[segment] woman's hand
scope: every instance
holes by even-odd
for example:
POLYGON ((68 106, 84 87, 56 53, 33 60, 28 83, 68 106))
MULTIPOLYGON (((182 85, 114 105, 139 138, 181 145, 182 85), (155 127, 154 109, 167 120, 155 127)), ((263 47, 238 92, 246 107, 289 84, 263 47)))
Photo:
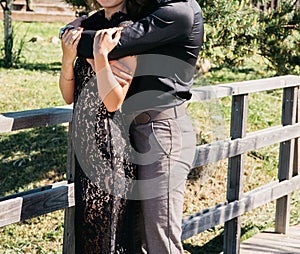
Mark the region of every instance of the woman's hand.
MULTIPOLYGON (((125 98, 127 92, 129 88, 130 83, 127 81, 125 86, 120 85, 120 81, 117 76, 113 73, 108 57, 109 52, 117 45, 121 36, 121 28, 113 28, 111 29, 101 30, 96 33, 93 46, 94 62, 90 62, 94 68, 96 73, 97 81, 98 93, 100 98, 103 102, 109 112, 113 112, 119 109, 125 98)), ((129 69, 135 69, 136 63, 135 57, 129 56, 118 60, 124 62, 124 66, 129 66, 129 69)), ((129 74, 130 79, 133 78, 129 74)))
POLYGON ((120 40, 122 27, 117 27, 119 28, 113 28, 97 31, 97 32, 94 39, 93 53, 95 58, 98 56, 107 56, 110 51, 118 44, 119 40, 120 40))
POLYGON ((72 29, 65 32, 62 37, 62 46, 63 56, 62 60, 63 64, 73 64, 76 58, 77 54, 77 47, 83 30, 82 28, 78 28, 76 29, 72 29))

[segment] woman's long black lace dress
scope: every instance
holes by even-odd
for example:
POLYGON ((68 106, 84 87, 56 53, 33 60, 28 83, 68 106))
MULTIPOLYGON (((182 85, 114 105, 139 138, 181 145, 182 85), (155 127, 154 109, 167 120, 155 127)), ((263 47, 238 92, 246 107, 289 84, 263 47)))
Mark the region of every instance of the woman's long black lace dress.
MULTIPOLYGON (((135 253, 134 246, 133 219, 135 219, 133 201, 126 199, 132 185, 124 179, 135 179, 135 168, 128 159, 128 151, 125 140, 126 132, 122 125, 120 114, 108 112, 104 104, 98 99, 95 73, 85 59, 78 57, 75 64, 75 101, 73 122, 75 154, 75 226, 76 254, 82 254, 95 253, 99 254, 124 253, 135 253)), ((124 13, 116 13, 108 21, 104 16, 104 12, 100 11, 83 22, 82 26, 87 30, 97 30, 117 26, 128 19, 124 13)))

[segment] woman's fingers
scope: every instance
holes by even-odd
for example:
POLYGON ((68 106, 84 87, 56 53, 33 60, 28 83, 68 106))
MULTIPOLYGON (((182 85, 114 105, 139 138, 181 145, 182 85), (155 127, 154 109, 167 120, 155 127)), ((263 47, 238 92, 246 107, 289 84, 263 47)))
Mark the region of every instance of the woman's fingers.
POLYGON ((118 43, 119 39, 120 39, 121 33, 122 28, 116 27, 115 28, 111 28, 106 30, 105 35, 108 35, 108 39, 110 42, 115 44, 118 43))
POLYGON ((121 29, 119 28, 112 28, 108 29, 104 29, 96 32, 96 36, 95 34, 93 49, 94 47, 94 55, 97 54, 102 54, 107 55, 117 44, 120 38, 121 34, 121 29))
POLYGON ((121 37, 121 30, 117 30, 119 31, 116 31, 115 36, 113 39, 113 43, 116 45, 117 45, 121 37))
POLYGON ((77 45, 79 42, 79 38, 80 40, 81 34, 83 29, 81 28, 77 29, 68 30, 64 35, 63 34, 62 40, 65 44, 71 47, 74 45, 77 45))
POLYGON ((91 66, 93 70, 94 72, 95 70, 95 63, 94 59, 91 59, 87 58, 86 60, 91 66))
POLYGON ((100 48, 102 34, 103 30, 100 30, 96 32, 94 39, 93 47, 94 53, 98 52, 100 48))

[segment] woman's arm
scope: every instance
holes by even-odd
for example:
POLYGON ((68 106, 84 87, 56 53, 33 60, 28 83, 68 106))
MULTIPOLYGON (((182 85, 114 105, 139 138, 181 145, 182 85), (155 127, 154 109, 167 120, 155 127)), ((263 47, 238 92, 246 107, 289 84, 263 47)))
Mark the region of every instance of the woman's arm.
POLYGON ((64 33, 62 37, 62 51, 63 51, 61 71, 59 81, 59 86, 63 97, 66 103, 69 104, 73 103, 74 97, 74 86, 75 82, 74 77, 74 62, 76 58, 77 54, 77 48, 81 35, 83 29, 75 29, 69 30, 64 33))
MULTIPOLYGON (((121 30, 118 28, 109 29, 98 31, 95 37, 93 48, 94 56, 94 66, 97 77, 97 81, 98 91, 99 95, 106 107, 108 111, 113 112, 119 109, 123 102, 130 85, 130 83, 125 85, 121 86, 116 78, 113 73, 108 59, 108 55, 111 50, 116 46, 120 38, 121 30)), ((135 57, 126 57, 120 60, 132 70, 135 70, 136 66, 136 61, 135 57)))

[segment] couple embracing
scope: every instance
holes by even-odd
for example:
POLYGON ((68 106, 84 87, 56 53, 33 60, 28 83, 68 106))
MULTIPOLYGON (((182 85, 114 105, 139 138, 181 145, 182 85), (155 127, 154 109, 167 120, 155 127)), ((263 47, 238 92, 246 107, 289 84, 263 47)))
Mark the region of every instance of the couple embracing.
POLYGON ((203 21, 201 9, 195 0, 98 0, 91 3, 97 11, 87 18, 79 18, 61 30, 63 55, 59 86, 64 99, 68 103, 74 103, 74 108, 75 180, 75 229, 76 253, 170 254, 182 254, 181 227, 185 182, 194 158, 195 150, 195 134, 185 108, 185 102, 191 98, 190 90, 192 85, 196 62, 203 41, 203 21))

